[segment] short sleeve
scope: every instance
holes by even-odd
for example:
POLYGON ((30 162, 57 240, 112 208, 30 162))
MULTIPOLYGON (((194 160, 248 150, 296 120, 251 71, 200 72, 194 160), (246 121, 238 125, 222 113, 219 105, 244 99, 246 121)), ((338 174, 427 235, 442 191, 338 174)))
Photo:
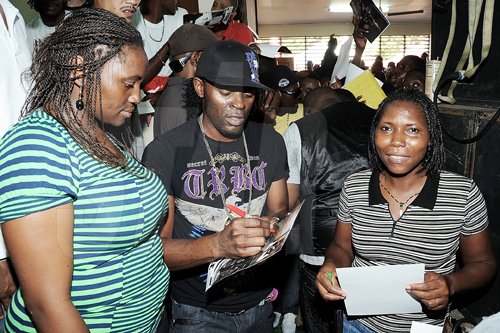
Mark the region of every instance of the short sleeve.
POLYGON ((300 133, 296 124, 292 123, 284 133, 284 139, 287 151, 288 163, 290 172, 289 177, 287 183, 294 184, 300 184, 300 180, 301 158, 302 160, 301 151, 301 140, 300 133))
POLYGON ((142 158, 142 162, 146 167, 154 172, 161 180, 168 194, 174 194, 175 192, 172 186, 172 182, 171 182, 174 169, 173 161, 175 160, 174 150, 164 134, 154 140, 145 148, 142 158))
POLYGON ((464 224, 462 230, 462 234, 468 236, 483 231, 488 225, 488 216, 487 209, 484 198, 481 192, 473 180, 471 180, 471 187, 468 195, 467 200, 465 207, 465 219, 464 224))
POLYGON ((267 142, 273 142, 274 149, 272 157, 276 164, 276 168, 272 180, 273 182, 279 180, 284 179, 288 179, 289 175, 289 171, 287 157, 287 151, 283 137, 278 133, 274 130, 270 129, 272 136, 267 142))
POLYGON ((0 223, 4 222, 71 202, 76 200, 79 175, 76 157, 70 151, 68 137, 64 137, 60 130, 61 126, 53 120, 44 119, 40 121, 31 117, 31 121, 26 120, 19 123, 10 131, 6 134, 0 142, 0 223))
POLYGON ((351 207, 349 200, 348 190, 349 182, 349 177, 348 177, 345 182, 340 194, 339 205, 338 213, 337 215, 338 221, 345 223, 352 223, 352 218, 351 213, 349 207, 351 207))

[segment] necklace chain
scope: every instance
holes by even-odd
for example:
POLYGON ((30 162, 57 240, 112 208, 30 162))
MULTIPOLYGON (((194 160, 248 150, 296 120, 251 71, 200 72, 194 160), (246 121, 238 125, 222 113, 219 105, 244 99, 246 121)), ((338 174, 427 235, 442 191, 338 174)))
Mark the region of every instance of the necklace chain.
MULTIPOLYGON (((203 140, 211 160, 211 163, 216 172, 215 171, 215 176, 217 184, 220 190, 221 198, 224 208, 229 217, 229 212, 226 204, 226 200, 225 195, 222 190, 222 183, 218 175, 219 170, 216 166, 214 157, 205 133, 202 121, 203 121, 203 114, 201 114, 198 119, 198 123, 201 131, 203 140)), ((246 157, 246 162, 249 172, 251 173, 250 157, 247 144, 246 137, 244 132, 242 132, 243 141, 246 157)), ((250 183, 249 192, 249 197, 247 206, 246 213, 249 214, 252 197, 252 189, 253 185, 250 183)))
POLYGON ((399 204, 399 214, 401 218, 403 212, 403 208, 409 201, 420 193, 420 192, 415 193, 410 196, 405 202, 400 201, 394 197, 392 193, 385 187, 379 179, 380 186, 384 189, 397 204, 399 204))
POLYGON ((162 42, 164 36, 165 28, 165 20, 166 19, 162 18, 162 30, 161 35, 159 39, 155 39, 151 34, 147 27, 146 21, 144 18, 144 16, 142 16, 142 19, 144 24, 145 30, 150 38, 152 40, 156 42, 162 42))

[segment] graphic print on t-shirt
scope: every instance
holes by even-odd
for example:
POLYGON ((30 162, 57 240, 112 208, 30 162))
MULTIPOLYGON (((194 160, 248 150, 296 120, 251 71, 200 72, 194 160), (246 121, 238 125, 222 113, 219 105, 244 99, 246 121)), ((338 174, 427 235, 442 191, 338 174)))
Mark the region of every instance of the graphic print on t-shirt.
POLYGON ((250 205, 249 215, 260 215, 267 196, 266 191, 267 184, 265 174, 266 162, 260 160, 258 156, 250 156, 253 168, 251 171, 245 158, 236 152, 220 153, 214 156, 215 167, 209 159, 187 163, 186 170, 182 176, 182 197, 187 200, 176 198, 176 207, 193 226, 202 227, 215 232, 222 230, 227 217, 227 212, 222 206, 222 196, 224 196, 226 204, 230 204, 238 206, 246 212, 248 208, 249 190, 252 186, 252 201, 250 205))

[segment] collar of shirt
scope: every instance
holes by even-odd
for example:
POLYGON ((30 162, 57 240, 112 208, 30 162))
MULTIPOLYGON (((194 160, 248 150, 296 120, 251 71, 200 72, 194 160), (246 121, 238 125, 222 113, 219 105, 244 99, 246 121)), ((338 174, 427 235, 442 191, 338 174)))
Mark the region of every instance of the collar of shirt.
MULTIPOLYGON (((420 193, 414 201, 409 205, 413 206, 417 206, 425 208, 432 210, 434 207, 437 198, 437 194, 439 182, 439 176, 432 178, 428 176, 424 185, 420 193)), ((369 190, 369 205, 383 204, 387 202, 383 196, 380 190, 379 181, 379 177, 380 173, 378 171, 374 171, 370 177, 369 190)))

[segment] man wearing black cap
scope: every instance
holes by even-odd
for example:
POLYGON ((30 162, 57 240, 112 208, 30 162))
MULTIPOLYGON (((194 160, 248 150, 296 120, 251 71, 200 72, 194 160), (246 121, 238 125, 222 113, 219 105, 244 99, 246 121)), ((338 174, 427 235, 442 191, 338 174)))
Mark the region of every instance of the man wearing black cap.
POLYGON ((173 273, 171 282, 173 332, 193 332, 197 327, 206 332, 271 332, 273 311, 269 301, 272 290, 271 258, 262 265, 254 266, 222 280, 206 292, 205 288, 208 263, 221 258, 243 258, 259 253, 270 233, 270 222, 273 216, 280 217, 286 213, 288 205, 286 186, 288 170, 285 146, 282 137, 269 127, 246 120, 266 87, 259 82, 257 57, 250 48, 234 41, 220 41, 212 44, 201 55, 193 82, 195 92, 202 100, 202 115, 156 138, 146 149, 143 161, 159 174, 169 194, 169 212, 166 224, 161 233, 164 249, 164 259, 173 273), (229 219, 227 204, 238 206, 245 213, 243 218, 229 219))
POLYGON ((155 110, 154 131, 154 138, 184 123, 191 118, 198 116, 199 112, 198 108, 191 106, 189 102, 184 98, 188 84, 192 86, 192 78, 194 77, 199 59, 204 49, 217 40, 215 34, 206 27, 190 23, 186 23, 177 29, 168 40, 171 60, 169 66, 173 72, 169 79, 169 83, 161 94, 156 104, 155 110))
POLYGON ((303 117, 304 115, 302 105, 298 105, 298 99, 301 93, 298 77, 296 75, 291 69, 284 65, 277 65, 272 67, 262 75, 262 81, 271 88, 279 91, 281 95, 280 106, 277 110, 276 124, 274 127, 278 133, 283 134, 291 123, 303 117))

